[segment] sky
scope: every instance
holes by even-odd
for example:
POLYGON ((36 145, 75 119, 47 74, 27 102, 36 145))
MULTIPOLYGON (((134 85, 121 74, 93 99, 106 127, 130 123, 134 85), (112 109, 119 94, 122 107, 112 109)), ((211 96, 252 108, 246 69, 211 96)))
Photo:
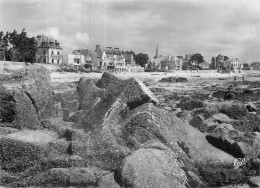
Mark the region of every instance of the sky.
POLYGON ((182 56, 186 54, 198 53, 202 54, 207 62, 210 62, 212 57, 221 54, 227 56, 231 59, 238 58, 244 63, 250 63, 256 61, 260 61, 260 0, 0 0, 0 30, 5 31, 13 31, 15 28, 19 33, 24 27, 30 37, 42 34, 51 36, 58 40, 65 53, 69 53, 74 49, 88 49, 94 51, 96 45, 99 44, 103 47, 111 46, 120 48, 123 51, 134 51, 137 53, 147 53, 151 59, 155 54, 157 43, 159 47, 159 54, 163 55, 182 56))

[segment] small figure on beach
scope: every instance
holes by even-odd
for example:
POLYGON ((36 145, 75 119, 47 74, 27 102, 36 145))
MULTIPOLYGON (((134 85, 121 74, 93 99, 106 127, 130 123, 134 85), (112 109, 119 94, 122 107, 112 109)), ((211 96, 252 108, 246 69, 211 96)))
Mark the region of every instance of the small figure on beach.
POLYGON ((234 76, 234 81, 236 81, 236 76, 234 76))

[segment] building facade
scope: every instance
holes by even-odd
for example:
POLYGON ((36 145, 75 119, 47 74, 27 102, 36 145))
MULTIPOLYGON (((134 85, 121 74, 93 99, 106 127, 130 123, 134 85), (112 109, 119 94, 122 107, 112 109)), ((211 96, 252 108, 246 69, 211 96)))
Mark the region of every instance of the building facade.
POLYGON ((47 63, 51 64, 52 63, 61 64, 62 62, 62 49, 60 46, 59 42, 56 40, 54 38, 43 35, 37 35, 36 39, 37 43, 36 60, 37 63, 47 63))
POLYGON ((199 63, 198 65, 201 69, 206 70, 208 70, 210 66, 208 63, 199 63))
POLYGON ((121 52, 118 48, 107 47, 103 49, 100 45, 96 45, 96 48, 94 52, 96 52, 100 61, 99 60, 100 65, 99 66, 99 70, 104 71, 109 71, 113 72, 115 71, 120 72, 127 71, 127 68, 124 55, 121 52))
POLYGON ((156 52, 154 58, 150 60, 150 61, 147 68, 151 70, 152 71, 163 71, 167 72, 167 71, 171 72, 177 70, 182 70, 183 61, 183 56, 169 56, 171 55, 165 56, 159 55, 159 52, 158 45, 157 43, 156 52))
POLYGON ((66 65, 71 65, 84 66, 85 62, 85 59, 83 55, 79 54, 65 54, 67 55, 63 55, 63 63, 61 64, 66 65))
POLYGON ((223 63, 223 67, 228 70, 238 71, 242 70, 243 66, 239 59, 237 58, 235 59, 227 60, 223 63))

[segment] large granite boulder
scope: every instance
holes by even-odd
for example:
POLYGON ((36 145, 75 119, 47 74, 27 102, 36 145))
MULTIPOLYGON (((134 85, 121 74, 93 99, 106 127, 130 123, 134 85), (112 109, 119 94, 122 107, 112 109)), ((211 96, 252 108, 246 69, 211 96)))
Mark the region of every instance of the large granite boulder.
POLYGON ((95 85, 100 88, 106 89, 108 95, 117 95, 121 93, 125 87, 126 81, 119 78, 115 76, 114 75, 107 72, 104 72, 100 80, 97 81, 95 85))
POLYGON ((12 123, 9 125, 20 129, 25 128, 38 128, 42 119, 44 119, 53 116, 55 110, 53 97, 50 84, 50 77, 48 72, 45 68, 40 66, 32 65, 20 70, 20 71, 7 76, 2 76, 0 79, 0 123, 12 123))
POLYGON ((146 149, 139 149, 127 157, 125 159, 123 166, 121 170, 122 181, 124 186, 127 187, 140 188, 145 187, 168 188, 176 187, 181 188, 185 188, 187 184, 187 177, 185 172, 180 166, 180 164, 174 155, 174 153, 170 150, 146 149))
POLYGON ((77 111, 79 108, 78 94, 76 88, 65 88, 61 89, 53 90, 53 94, 55 102, 60 102, 61 104, 61 108, 63 108, 67 109, 72 112, 75 111, 77 111))
POLYGON ((79 109, 82 110, 87 110, 91 109, 91 107, 102 99, 105 95, 106 94, 105 89, 102 89, 95 86, 92 79, 82 77, 79 81, 78 83, 77 90, 79 97, 79 105, 80 103, 79 109))
POLYGON ((203 102, 199 100, 190 99, 186 98, 183 98, 177 105, 177 107, 181 108, 183 110, 192 110, 198 108, 202 108, 206 106, 207 105, 203 102))
POLYGON ((85 159, 88 165, 100 167, 100 168, 113 171, 119 168, 123 160, 131 151, 131 150, 118 140, 118 134, 120 134, 119 130, 114 126, 110 124, 103 125, 103 127, 92 132, 90 134, 82 132, 73 132, 72 135, 71 150, 72 154, 77 155, 85 159))
POLYGON ((154 95, 143 83, 136 79, 132 78, 125 81, 119 79, 108 73, 104 73, 101 79, 97 82, 97 86, 99 86, 106 89, 106 96, 99 102, 83 115, 82 122, 78 123, 78 127, 85 129, 87 131, 91 131, 105 123, 111 124, 116 124, 123 119, 125 114, 130 110, 139 106, 145 103, 151 102, 157 105, 158 99, 154 95), (112 83, 114 80, 115 84, 112 83))
POLYGON ((152 140, 156 140, 162 143, 171 149, 177 154, 181 156, 185 153, 186 156, 195 161, 200 162, 204 162, 212 160, 215 161, 220 161, 228 163, 232 162, 234 158, 228 154, 210 145, 205 138, 205 134, 200 132, 195 128, 185 123, 174 115, 173 113, 157 107, 150 103, 147 103, 134 109, 128 113, 126 118, 120 122, 121 130, 123 134, 122 136, 126 142, 127 146, 131 148, 138 148, 140 145, 152 140))
POLYGON ((248 114, 248 111, 246 107, 243 103, 235 102, 224 102, 216 104, 217 109, 218 107, 219 112, 227 115, 231 118, 234 119, 238 119, 248 114))
POLYGON ((79 187, 97 187, 100 183, 100 179, 104 176, 109 174, 109 172, 95 167, 72 167, 70 168, 54 168, 44 171, 46 172, 39 173, 32 177, 22 180, 23 181, 14 182, 10 184, 11 186, 24 187, 62 187, 68 187, 72 186, 79 187))
POLYGON ((188 82, 187 78, 181 77, 164 77, 166 78, 162 78, 162 79, 158 81, 161 82, 168 82, 172 83, 179 82, 188 82))
POLYGON ((252 159, 257 158, 260 154, 260 134, 256 132, 254 133, 246 133, 233 129, 233 130, 231 130, 224 127, 222 128, 215 129, 215 131, 207 135, 206 137, 209 142, 210 143, 216 147, 221 149, 229 153, 237 158, 245 158, 252 159))
POLYGON ((49 143, 58 138, 57 134, 51 131, 45 131, 24 130, 17 132, 0 137, 0 153, 1 169, 13 172, 20 172, 24 170, 37 164, 41 160, 46 157, 49 151, 49 143))

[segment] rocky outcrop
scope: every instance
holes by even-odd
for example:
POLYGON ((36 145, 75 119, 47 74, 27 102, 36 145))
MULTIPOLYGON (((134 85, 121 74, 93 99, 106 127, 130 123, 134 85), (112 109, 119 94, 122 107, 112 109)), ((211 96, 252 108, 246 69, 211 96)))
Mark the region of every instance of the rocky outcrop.
POLYGON ((72 112, 75 111, 77 111, 79 109, 79 105, 78 94, 76 88, 65 88, 63 89, 53 90, 53 94, 55 102, 60 102, 61 104, 61 108, 63 108, 67 109, 72 112))
POLYGON ((1 78, 0 87, 0 123, 11 123, 10 126, 21 129, 26 128, 34 129, 39 128, 41 120, 49 117, 53 116, 55 110, 54 105, 53 97, 50 84, 50 79, 48 71, 44 67, 38 66, 29 66, 16 73, 1 78))
POLYGON ((186 188, 187 182, 188 181, 185 172, 181 169, 180 165, 173 152, 169 150, 147 149, 139 149, 132 154, 125 158, 121 171, 122 181, 124 186, 127 187, 139 188, 146 187, 171 188, 172 187, 186 188))
POLYGON ((9 134, 0 138, 0 153, 1 168, 13 172, 20 172, 36 164, 44 157, 45 157, 48 152, 49 148, 49 143, 54 140, 58 138, 58 135, 53 132, 49 131, 44 131, 25 130, 9 134))
POLYGON ((239 119, 239 118, 244 116, 248 114, 248 111, 246 107, 243 103, 233 102, 228 102, 230 103, 226 102, 221 102, 223 103, 219 103, 215 106, 218 108, 219 112, 220 112, 229 116, 230 118, 235 119, 239 119))
POLYGON ((184 98, 178 103, 177 107, 181 108, 183 110, 192 110, 198 108, 202 108, 206 106, 204 102, 197 100, 185 98, 184 98))
POLYGON ((237 158, 245 158, 252 159, 257 158, 260 154, 260 134, 258 133, 244 133, 233 129, 233 130, 228 129, 224 127, 223 128, 219 128, 215 130, 215 132, 210 134, 206 136, 207 140, 213 145, 229 153, 237 158))
POLYGON ((133 78, 125 81, 113 77, 113 75, 108 75, 105 74, 97 84, 106 89, 107 93, 105 97, 88 111, 84 115, 81 122, 79 123, 79 127, 83 128, 87 131, 93 130, 97 127, 102 126, 102 124, 116 124, 123 119, 127 111, 131 110, 145 103, 150 102, 155 104, 159 102, 154 95, 143 83, 138 80, 133 78), (117 88, 113 88, 117 86, 109 82, 114 80, 118 86, 117 88))
MULTIPOLYGON (((42 91, 43 95, 34 93, 46 89, 42 87, 43 83, 39 83, 37 87, 29 84, 28 80, 37 85, 35 79, 23 75, 17 78, 6 78, 1 86, 3 95, 0 109, 2 120, 0 132, 0 165, 1 170, 0 185, 12 187, 60 187, 141 187, 205 187, 218 185, 214 178, 220 176, 224 168, 224 177, 217 180, 224 185, 232 184, 237 179, 247 181, 243 171, 229 175, 235 169, 231 168, 236 156, 252 156, 252 158, 259 156, 258 150, 259 135, 241 133, 232 127, 227 109, 239 107, 237 106, 214 105, 210 107, 198 100, 194 100, 188 97, 183 98, 179 104, 185 111, 181 112, 183 120, 179 119, 172 111, 160 108, 159 101, 151 91, 141 82, 137 79, 122 80, 109 73, 104 73, 101 79, 95 82, 91 79, 81 78, 77 86, 53 91, 54 99, 59 104, 54 104, 52 96, 48 96, 48 83, 46 91, 42 91), (194 117, 199 118, 207 127, 206 120, 216 123, 210 134, 198 130, 194 117), (237 155, 218 146, 219 143, 229 145, 234 150, 238 150, 241 155, 237 155), (24 110, 30 110, 35 120, 27 114, 17 110, 20 103, 24 110), (67 113, 66 122, 62 118, 62 111, 67 113), (23 122, 17 124, 16 128, 9 128, 16 122, 23 122), (20 87, 25 81, 27 84, 24 90, 20 87), (6 80, 15 79, 8 86, 6 80), (213 180, 209 172, 214 169, 213 180), (78 107, 74 106, 73 100, 77 101, 78 107), (189 116, 190 120, 186 122, 184 118, 189 116), (50 97, 50 103, 45 100, 50 97), (45 109, 48 105, 49 103, 50 109, 45 109), (206 168, 208 164, 213 165, 206 168)), ((243 114, 245 109, 241 106, 236 114, 243 114)), ((255 171, 254 176, 259 172, 255 171)))
POLYGON ((162 79, 158 81, 161 82, 168 82, 172 83, 179 82, 188 82, 187 78, 181 77, 164 77, 166 78, 162 78, 162 79))
POLYGON ((80 103, 79 109, 82 110, 87 110, 91 109, 91 107, 102 99, 105 95, 105 89, 101 89, 95 86, 95 85, 92 80, 92 79, 85 78, 81 78, 79 81, 77 88, 77 90, 79 97, 79 105, 80 103))

